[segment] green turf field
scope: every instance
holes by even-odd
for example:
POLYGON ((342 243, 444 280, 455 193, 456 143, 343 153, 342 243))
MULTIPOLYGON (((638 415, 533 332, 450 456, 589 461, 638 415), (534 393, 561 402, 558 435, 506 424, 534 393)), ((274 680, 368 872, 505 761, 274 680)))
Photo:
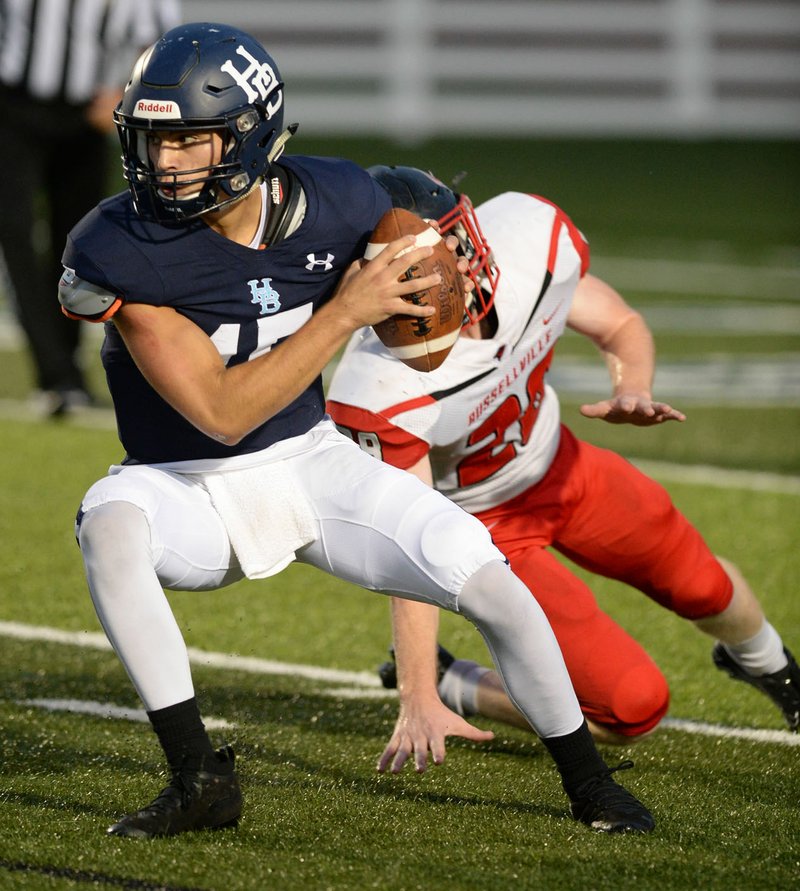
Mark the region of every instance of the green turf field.
MULTIPOLYGON (((89 601, 70 522, 83 492, 121 454, 106 412, 58 424, 34 421, 24 405, 30 379, 24 353, 13 347, 0 352, 0 727, 2 731, 0 889, 158 888, 215 891, 409 889, 559 889, 754 889, 789 889, 800 875, 800 749, 766 699, 712 669, 709 640, 626 588, 602 580, 593 584, 603 605, 651 651, 672 686, 672 724, 630 749, 603 751, 613 764, 632 756, 637 768, 622 778, 652 809, 659 825, 648 837, 601 837, 570 820, 550 760, 530 735, 498 726, 489 745, 451 744, 445 765, 424 775, 379 776, 373 768, 394 723, 395 701, 375 687, 374 669, 384 658, 389 636, 387 602, 299 565, 268 581, 244 583, 214 594, 175 594, 171 598, 190 647, 196 648, 195 678, 206 715, 229 723, 212 734, 236 747, 246 799, 246 813, 239 830, 140 843, 106 839, 103 829, 117 816, 152 799, 163 777, 156 739, 144 723, 109 716, 112 705, 134 711, 140 705, 114 655, 97 645, 99 628, 89 601), (95 704, 100 716, 67 710, 66 700, 95 704), (303 677, 295 670, 262 661, 311 665, 303 677), (261 661, 225 664, 232 654, 261 661)), ((744 337, 718 328, 713 307, 796 311, 800 197, 796 144, 474 142, 399 148, 377 143, 325 143, 298 138, 294 151, 349 155, 366 164, 386 159, 432 166, 446 174, 469 167, 476 200, 504 187, 535 190, 561 203, 589 236, 597 258, 690 260, 740 271, 731 288, 753 276, 771 290, 733 298, 715 289, 625 289, 626 297, 644 308, 709 306, 707 325, 655 332, 664 362, 731 357, 744 365, 764 356, 791 365, 800 355, 798 326, 744 337)), ((800 652, 800 550, 800 411, 795 398, 727 402, 690 400, 687 423, 643 432, 579 420, 577 396, 564 399, 564 414, 577 433, 640 459, 671 463, 663 478, 677 503, 703 530, 714 548, 739 563, 794 653, 800 652), (711 466, 697 479, 681 476, 681 467, 711 466)), ((441 641, 460 656, 486 658, 479 636, 460 618, 445 615, 441 641)), ((580 343, 565 338, 558 362, 592 360, 580 343)), ((92 357, 94 387, 100 394, 103 381, 92 357)))

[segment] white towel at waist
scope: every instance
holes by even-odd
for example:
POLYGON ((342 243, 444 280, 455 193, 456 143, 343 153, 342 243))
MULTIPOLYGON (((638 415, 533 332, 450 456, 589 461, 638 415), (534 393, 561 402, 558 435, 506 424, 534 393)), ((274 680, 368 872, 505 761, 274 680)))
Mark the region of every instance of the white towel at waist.
POLYGON ((317 535, 315 517, 300 487, 296 485, 282 460, 247 468, 215 471, 197 474, 209 492, 211 499, 225 526, 234 550, 246 577, 250 579, 263 578, 276 574, 293 561, 297 550, 315 539, 317 535))

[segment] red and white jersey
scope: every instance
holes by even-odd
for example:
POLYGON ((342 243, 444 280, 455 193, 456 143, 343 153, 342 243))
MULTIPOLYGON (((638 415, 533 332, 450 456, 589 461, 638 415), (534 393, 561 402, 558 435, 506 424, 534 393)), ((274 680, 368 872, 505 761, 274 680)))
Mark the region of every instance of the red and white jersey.
POLYGON ((417 372, 394 359, 369 327, 354 333, 332 379, 328 394, 328 410, 338 427, 376 457, 402 468, 409 468, 429 452, 435 487, 473 514, 509 500, 543 478, 558 447, 560 418, 557 394, 544 382, 557 340, 563 332, 576 285, 588 268, 589 252, 586 241, 567 216, 552 203, 532 195, 510 192, 495 197, 477 208, 478 220, 501 273, 494 302, 498 324, 495 336, 485 341, 460 336, 444 363, 432 372, 417 372))

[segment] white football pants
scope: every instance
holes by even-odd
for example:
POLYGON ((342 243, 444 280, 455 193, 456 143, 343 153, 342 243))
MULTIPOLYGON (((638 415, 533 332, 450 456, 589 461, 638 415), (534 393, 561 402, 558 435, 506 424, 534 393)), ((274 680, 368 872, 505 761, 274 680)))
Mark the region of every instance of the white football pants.
MULTIPOLYGON (((314 512, 318 537, 297 553, 297 559, 359 586, 426 602, 466 615, 483 635, 511 697, 541 737, 560 736, 575 731, 584 721, 557 643, 545 615, 527 588, 512 574, 482 523, 415 478, 368 455, 326 421, 323 436, 293 453, 280 443, 286 463, 314 512)), ((101 623, 147 710, 156 710, 192 697, 194 693, 185 643, 163 590, 214 590, 243 578, 224 525, 199 477, 145 465, 130 465, 94 484, 84 499, 78 534, 91 595, 101 623)))

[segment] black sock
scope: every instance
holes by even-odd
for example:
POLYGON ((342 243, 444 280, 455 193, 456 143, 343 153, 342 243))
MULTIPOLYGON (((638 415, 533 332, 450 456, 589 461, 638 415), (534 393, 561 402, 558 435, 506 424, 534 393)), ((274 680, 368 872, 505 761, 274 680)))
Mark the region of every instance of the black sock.
POLYGON ((597 749, 585 720, 583 724, 573 733, 558 737, 542 738, 542 741, 552 756, 561 775, 563 786, 570 798, 580 784, 608 769, 597 749))
POLYGON ((191 771, 206 770, 213 772, 220 772, 220 767, 201 718, 195 697, 188 700, 160 709, 147 712, 149 719, 163 749, 169 765, 173 771, 182 769, 191 771))

